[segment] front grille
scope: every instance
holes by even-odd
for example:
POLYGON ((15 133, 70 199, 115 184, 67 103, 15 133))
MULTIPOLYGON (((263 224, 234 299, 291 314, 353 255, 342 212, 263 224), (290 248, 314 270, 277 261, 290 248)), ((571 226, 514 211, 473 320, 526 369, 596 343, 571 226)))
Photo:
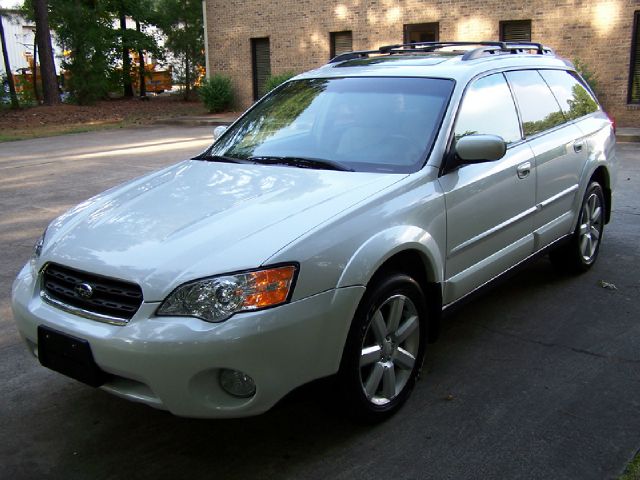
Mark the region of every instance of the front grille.
POLYGON ((143 297, 141 288, 136 284, 81 271, 49 262, 42 273, 42 288, 47 297, 65 306, 83 310, 88 313, 99 316, 114 317, 125 321, 131 319, 141 305, 143 297))

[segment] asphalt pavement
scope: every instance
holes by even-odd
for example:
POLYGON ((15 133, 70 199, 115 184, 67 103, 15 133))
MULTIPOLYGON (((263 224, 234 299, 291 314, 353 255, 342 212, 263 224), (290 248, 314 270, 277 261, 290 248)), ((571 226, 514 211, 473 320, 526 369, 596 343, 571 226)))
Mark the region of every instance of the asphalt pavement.
POLYGON ((46 224, 69 207, 120 182, 196 154, 209 143, 212 128, 152 127, 98 132, 0 144, 0 440, 0 478, 122 479, 204 478, 227 479, 486 479, 598 479, 617 478, 640 446, 640 144, 622 143, 617 147, 622 163, 612 222, 607 226, 598 262, 590 272, 577 278, 556 273, 544 257, 447 318, 439 342, 430 346, 422 376, 409 402, 395 417, 380 426, 366 427, 351 423, 336 404, 331 381, 320 381, 297 390, 266 414, 252 418, 222 421, 179 418, 143 405, 130 403, 42 368, 21 343, 11 317, 9 299, 11 283, 46 224))

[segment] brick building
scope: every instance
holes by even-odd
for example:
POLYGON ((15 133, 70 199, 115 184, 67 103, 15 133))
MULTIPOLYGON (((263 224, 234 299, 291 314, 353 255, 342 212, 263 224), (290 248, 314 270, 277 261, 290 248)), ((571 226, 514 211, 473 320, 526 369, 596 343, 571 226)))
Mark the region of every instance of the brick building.
POLYGON ((579 60, 595 74, 598 84, 597 93, 606 110, 617 119, 618 125, 640 127, 640 0, 543 0, 536 2, 493 0, 474 2, 458 0, 205 0, 207 40, 207 71, 231 76, 240 108, 246 108, 260 95, 265 78, 270 74, 305 71, 322 65, 334 55, 347 50, 371 49, 382 45, 413 41, 453 40, 468 41, 500 39, 537 41, 550 46, 567 59, 579 60))

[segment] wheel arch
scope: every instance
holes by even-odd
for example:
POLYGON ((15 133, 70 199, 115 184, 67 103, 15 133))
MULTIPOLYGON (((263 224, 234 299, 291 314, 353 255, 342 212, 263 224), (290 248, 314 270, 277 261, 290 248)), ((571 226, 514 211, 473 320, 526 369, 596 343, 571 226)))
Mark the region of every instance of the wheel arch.
POLYGON ((605 199, 605 223, 609 223, 611 217, 612 203, 612 197, 611 182, 610 175, 607 169, 604 165, 599 165, 594 171, 591 175, 589 183, 596 181, 602 186, 605 199))
POLYGON ((382 276, 393 272, 406 273, 418 282, 427 300, 427 308, 429 315, 428 341, 436 341, 439 332, 440 320, 442 309, 442 280, 444 273, 444 267, 441 252, 435 239, 427 232, 417 227, 394 228, 380 233, 370 239, 355 253, 346 266, 338 283, 338 287, 358 284, 368 286, 382 276))

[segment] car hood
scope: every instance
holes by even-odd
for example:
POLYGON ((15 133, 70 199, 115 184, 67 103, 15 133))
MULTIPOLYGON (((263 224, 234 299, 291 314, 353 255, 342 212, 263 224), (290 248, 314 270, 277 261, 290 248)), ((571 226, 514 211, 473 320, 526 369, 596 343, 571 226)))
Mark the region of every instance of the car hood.
POLYGON ((403 175, 316 170, 277 166, 228 164, 193 160, 184 162, 110 190, 79 205, 54 221, 48 229, 40 263, 51 261, 79 269, 135 282, 142 286, 145 301, 160 301, 179 284, 198 278, 258 267, 275 253, 300 236, 333 216, 401 179, 403 175))

